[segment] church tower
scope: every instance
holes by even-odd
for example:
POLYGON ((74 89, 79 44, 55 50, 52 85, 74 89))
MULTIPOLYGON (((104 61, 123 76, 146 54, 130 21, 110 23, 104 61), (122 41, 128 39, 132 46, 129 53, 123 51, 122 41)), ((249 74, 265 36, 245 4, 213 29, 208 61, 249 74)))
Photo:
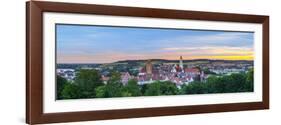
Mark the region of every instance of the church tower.
POLYGON ((148 74, 152 74, 152 64, 151 60, 148 60, 145 65, 147 75, 148 74))
POLYGON ((183 70, 183 59, 181 55, 180 58, 179 65, 182 70, 183 70))

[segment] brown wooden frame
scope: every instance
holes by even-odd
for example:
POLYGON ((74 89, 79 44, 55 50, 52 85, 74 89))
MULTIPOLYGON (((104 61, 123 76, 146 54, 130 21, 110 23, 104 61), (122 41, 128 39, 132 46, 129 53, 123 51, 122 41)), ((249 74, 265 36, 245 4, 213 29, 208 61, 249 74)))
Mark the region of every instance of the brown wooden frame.
POLYGON ((115 119, 121 118, 144 117, 174 115, 217 112, 236 111, 248 110, 269 109, 269 16, 253 15, 220 13, 208 12, 173 10, 163 9, 141 8, 132 7, 110 6, 98 5, 82 4, 47 2, 31 1, 26 3, 26 122, 30 124, 44 123, 67 122, 92 120, 115 119), (187 106, 162 107, 156 108, 147 108, 129 109, 115 110, 93 111, 72 112, 60 113, 43 113, 43 47, 43 16, 43 12, 53 12, 74 13, 89 14, 110 15, 121 16, 146 17, 176 19, 189 19, 194 20, 217 21, 252 23, 257 23, 262 24, 263 31, 262 35, 263 45, 263 93, 262 102, 237 103, 187 106))

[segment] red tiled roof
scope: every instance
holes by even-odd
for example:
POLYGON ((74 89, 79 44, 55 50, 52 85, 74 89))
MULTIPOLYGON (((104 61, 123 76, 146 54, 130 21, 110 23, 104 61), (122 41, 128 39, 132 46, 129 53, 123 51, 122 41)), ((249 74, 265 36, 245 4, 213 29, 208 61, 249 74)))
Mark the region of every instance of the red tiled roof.
POLYGON ((200 70, 196 68, 187 68, 186 67, 185 72, 196 73, 200 73, 200 70))

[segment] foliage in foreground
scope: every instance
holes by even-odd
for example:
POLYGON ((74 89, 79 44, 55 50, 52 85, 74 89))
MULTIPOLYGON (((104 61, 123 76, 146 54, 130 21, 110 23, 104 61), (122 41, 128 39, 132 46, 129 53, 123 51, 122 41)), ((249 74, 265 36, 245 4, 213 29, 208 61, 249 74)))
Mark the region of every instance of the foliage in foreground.
POLYGON ((91 98, 100 98, 123 97, 150 96, 170 95, 189 94, 196 94, 219 93, 223 93, 246 92, 253 92, 253 69, 246 73, 239 73, 223 76, 210 76, 205 82, 196 81, 183 85, 179 88, 173 83, 169 81, 156 81, 150 84, 139 86, 136 80, 134 79, 129 80, 127 85, 123 85, 121 81, 121 77, 120 73, 112 72, 109 79, 106 84, 104 84, 98 71, 94 70, 80 70, 75 80, 71 83, 65 79, 57 75, 57 99, 68 99, 91 98))

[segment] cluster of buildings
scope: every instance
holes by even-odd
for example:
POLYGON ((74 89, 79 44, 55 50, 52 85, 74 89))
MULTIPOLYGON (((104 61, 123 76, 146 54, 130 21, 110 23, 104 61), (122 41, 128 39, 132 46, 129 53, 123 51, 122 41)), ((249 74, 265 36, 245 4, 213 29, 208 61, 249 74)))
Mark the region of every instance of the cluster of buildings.
POLYGON ((58 75, 68 80, 68 81, 72 81, 75 77, 75 70, 73 69, 63 68, 65 69, 57 69, 57 75, 58 75))
MULTIPOLYGON (((201 63, 195 64, 183 65, 183 59, 181 55, 178 63, 157 63, 153 64, 151 60, 147 60, 143 66, 138 66, 138 73, 133 75, 126 71, 120 72, 121 76, 121 81, 123 85, 126 85, 131 78, 137 80, 139 85, 149 84, 158 81, 169 81, 176 84, 179 87, 184 84, 188 84, 194 81, 202 81, 206 80, 209 75, 200 69, 207 69, 214 74, 221 75, 221 74, 226 75, 234 73, 245 72, 250 68, 254 68, 252 63, 230 62, 216 61, 200 64, 201 63)), ((74 80, 75 76, 75 69, 57 69, 57 74, 60 76, 65 78, 70 81, 74 80)), ((101 71, 102 76, 102 80, 106 83, 109 79, 108 75, 104 71, 108 71, 102 67, 93 67, 90 69, 95 69, 101 71)))
POLYGON ((212 72, 218 75, 229 75, 234 73, 247 72, 248 70, 253 68, 253 62, 247 61, 238 61, 234 62, 214 62, 207 64, 200 65, 200 67, 207 69, 208 69, 212 72))
POLYGON ((187 84, 194 81, 196 79, 201 81, 205 80, 207 77, 207 75, 203 73, 205 72, 199 70, 199 69, 194 67, 192 68, 184 68, 183 63, 182 57, 180 57, 179 64, 161 64, 153 65, 150 59, 145 64, 145 66, 140 68, 137 76, 131 76, 128 72, 122 73, 121 74, 121 80, 123 84, 127 84, 128 80, 132 79, 136 79, 137 80, 139 85, 149 84, 154 82, 157 81, 170 81, 176 84, 178 87, 184 84, 187 84))

